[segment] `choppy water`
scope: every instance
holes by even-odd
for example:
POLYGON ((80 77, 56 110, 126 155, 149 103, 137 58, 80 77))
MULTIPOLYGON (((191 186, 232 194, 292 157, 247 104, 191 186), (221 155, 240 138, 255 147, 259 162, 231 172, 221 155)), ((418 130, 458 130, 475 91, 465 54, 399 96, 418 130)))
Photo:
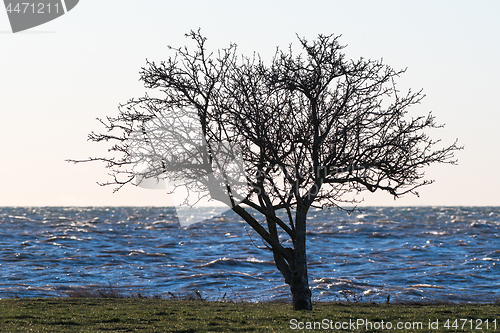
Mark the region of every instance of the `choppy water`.
MULTIPOLYGON (((31 297, 62 296, 69 290, 84 286, 100 287, 109 284, 124 293, 167 296, 168 292, 182 294, 198 291, 208 299, 230 298, 239 300, 258 301, 289 298, 289 290, 273 263, 272 256, 255 233, 233 214, 181 228, 172 208, 15 208, 5 207, 0 209, 0 297, 31 297)), ((361 213, 348 214, 336 211, 312 211, 308 223, 308 253, 310 281, 314 300, 362 299, 368 301, 383 301, 391 294, 391 300, 434 300, 488 302, 500 299, 500 207, 437 207, 399 208, 367 208, 361 213)))

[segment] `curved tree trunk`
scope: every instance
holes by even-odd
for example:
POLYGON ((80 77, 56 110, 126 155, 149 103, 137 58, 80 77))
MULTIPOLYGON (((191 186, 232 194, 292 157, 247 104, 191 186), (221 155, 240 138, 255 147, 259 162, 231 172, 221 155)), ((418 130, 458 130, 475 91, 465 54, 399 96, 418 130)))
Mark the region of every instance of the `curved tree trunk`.
POLYGON ((294 243, 294 264, 292 269, 290 285, 292 296, 294 310, 312 310, 311 293, 308 282, 306 247, 306 218, 307 210, 302 207, 299 207, 296 217, 296 237, 294 243))
POLYGON ((308 278, 307 267, 297 267, 296 268, 292 275, 290 286, 292 297, 293 306, 294 310, 312 310, 311 293, 308 282, 308 278))

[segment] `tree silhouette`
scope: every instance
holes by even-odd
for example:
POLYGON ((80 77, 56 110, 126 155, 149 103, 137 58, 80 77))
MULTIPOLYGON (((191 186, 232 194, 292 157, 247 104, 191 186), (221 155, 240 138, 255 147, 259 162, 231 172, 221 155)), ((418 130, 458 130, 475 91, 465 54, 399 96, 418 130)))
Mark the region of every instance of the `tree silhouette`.
POLYGON ((139 184, 145 179, 167 179, 184 188, 186 206, 204 197, 224 202, 262 237, 273 254, 276 266, 291 289, 294 310, 312 309, 307 269, 306 242, 307 214, 311 207, 338 208, 357 203, 349 194, 365 191, 386 191, 395 197, 408 193, 418 194, 416 188, 433 182, 424 179, 423 167, 435 163, 455 163, 453 153, 460 148, 455 143, 439 148, 439 140, 432 140, 424 131, 438 127, 432 115, 409 117, 408 108, 422 101, 422 91, 399 93, 394 82, 405 70, 397 71, 379 61, 363 59, 353 60, 346 59, 337 36, 320 35, 313 42, 298 37, 303 53, 295 56, 291 47, 287 51, 278 50, 268 66, 258 56, 238 58, 234 44, 215 53, 206 51, 206 39, 198 31, 185 35, 195 42, 196 48, 192 51, 186 47, 173 49, 174 55, 162 63, 148 62, 140 73, 145 86, 157 95, 133 99, 121 106, 119 115, 102 122, 108 130, 105 134, 92 133, 89 137, 94 141, 111 141, 110 156, 91 158, 86 161, 105 161, 113 177, 107 184, 118 185, 117 189, 128 183, 139 184))

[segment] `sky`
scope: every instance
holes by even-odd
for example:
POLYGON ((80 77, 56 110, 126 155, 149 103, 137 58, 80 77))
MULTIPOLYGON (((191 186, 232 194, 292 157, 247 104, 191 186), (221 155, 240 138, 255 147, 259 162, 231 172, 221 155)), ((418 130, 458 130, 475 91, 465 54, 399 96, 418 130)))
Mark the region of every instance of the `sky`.
POLYGON ((143 96, 146 90, 139 80, 139 71, 147 59, 160 62, 172 55, 167 46, 183 46, 189 42, 183 34, 199 28, 208 39, 206 47, 214 51, 235 42, 241 54, 260 53, 265 60, 270 58, 278 46, 284 48, 297 41, 296 34, 313 40, 318 34, 342 34, 340 42, 347 45, 347 57, 379 59, 396 69, 408 68, 398 83, 401 88, 424 89, 427 98, 410 113, 423 114, 432 111, 438 123, 446 123, 446 128, 429 133, 449 145, 457 138, 464 149, 456 154, 459 164, 430 166, 426 170, 427 178, 437 182, 419 190, 420 197, 409 195, 396 200, 387 193, 363 194, 363 206, 500 206, 500 177, 496 170, 500 164, 499 150, 500 132, 497 128, 500 121, 498 98, 500 91, 499 1, 403 1, 268 1, 177 1, 155 0, 142 1, 82 0, 70 12, 50 22, 23 32, 12 34, 6 11, 0 8, 0 185, 0 206, 169 206, 172 202, 165 190, 152 190, 129 186, 115 193, 108 187, 101 187, 95 182, 108 180, 107 171, 101 163, 72 164, 65 161, 105 155, 108 146, 87 141, 87 134, 104 129, 95 118, 117 115, 117 106, 131 98, 143 96))

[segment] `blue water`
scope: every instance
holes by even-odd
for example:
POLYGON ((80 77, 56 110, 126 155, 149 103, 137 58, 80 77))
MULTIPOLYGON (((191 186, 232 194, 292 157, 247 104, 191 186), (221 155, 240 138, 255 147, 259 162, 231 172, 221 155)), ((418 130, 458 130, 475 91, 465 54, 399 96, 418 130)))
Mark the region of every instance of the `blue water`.
MULTIPOLYGON (((222 298, 251 301, 264 301, 290 298, 289 289, 274 265, 271 254, 257 235, 237 216, 231 213, 186 227, 180 227, 173 208, 117 207, 101 208, 20 208, 2 207, 0 213, 0 298, 62 296, 81 287, 100 288, 108 285, 125 294, 139 293, 143 295, 168 297, 170 293, 181 295, 199 291, 202 297, 214 300, 222 298)), ((500 299, 500 207, 434 207, 390 208, 368 208, 350 215, 344 212, 312 210, 308 222, 308 253, 310 284, 314 299, 326 301, 345 300, 383 301, 390 295, 392 301, 417 301, 492 302, 500 299)))

